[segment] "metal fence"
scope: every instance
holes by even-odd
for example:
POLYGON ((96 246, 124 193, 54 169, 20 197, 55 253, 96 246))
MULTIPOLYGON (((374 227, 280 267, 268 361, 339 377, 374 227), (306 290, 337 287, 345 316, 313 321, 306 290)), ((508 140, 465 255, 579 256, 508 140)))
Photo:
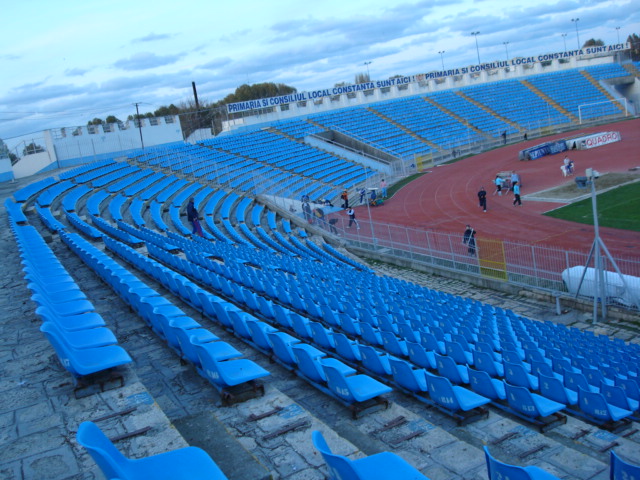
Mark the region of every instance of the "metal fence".
MULTIPOLYGON (((473 247, 463 243, 462 235, 417 229, 398 225, 377 223, 366 219, 358 219, 358 225, 348 226, 349 219, 341 216, 335 226, 347 245, 379 255, 396 258, 402 261, 434 268, 508 283, 513 285, 538 289, 559 295, 570 296, 576 292, 570 292, 563 279, 563 272, 573 267, 593 267, 588 252, 580 252, 497 239, 477 238, 473 247)), ((621 301, 619 277, 609 259, 603 256, 603 269, 611 274, 605 277, 608 304, 635 310, 639 308, 636 290, 635 302, 621 301)), ((636 258, 626 258, 617 256, 614 260, 621 273, 637 279, 632 288, 640 289, 640 260, 636 258)), ((581 298, 590 298, 581 291, 581 298)))

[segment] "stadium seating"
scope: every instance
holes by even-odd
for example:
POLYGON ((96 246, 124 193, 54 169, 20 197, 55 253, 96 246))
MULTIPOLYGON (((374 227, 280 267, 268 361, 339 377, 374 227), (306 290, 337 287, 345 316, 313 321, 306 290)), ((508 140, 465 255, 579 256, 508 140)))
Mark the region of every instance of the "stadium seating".
POLYGON ((79 427, 76 437, 78 442, 86 449, 106 477, 110 479, 131 480, 141 480, 151 478, 159 480, 225 480, 228 479, 206 452, 196 447, 188 447, 144 458, 132 460, 125 457, 120 452, 96 424, 92 422, 82 422, 79 427))
POLYGON ((357 460, 351 460, 344 456, 333 453, 327 444, 321 432, 313 431, 312 438, 315 448, 320 452, 328 467, 330 480, 384 480, 395 478, 406 480, 413 480, 428 479, 417 470, 400 457, 390 452, 384 452, 357 460))

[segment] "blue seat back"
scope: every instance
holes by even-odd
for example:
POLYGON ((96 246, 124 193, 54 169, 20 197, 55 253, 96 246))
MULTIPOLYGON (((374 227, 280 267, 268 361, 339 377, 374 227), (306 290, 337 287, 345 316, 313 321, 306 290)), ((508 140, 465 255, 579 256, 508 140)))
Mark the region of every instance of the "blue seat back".
POLYGON ((610 466, 610 480, 634 480, 640 478, 640 465, 631 464, 623 460, 611 449, 610 466))
POLYGON ((505 383, 506 394, 509 405, 516 410, 525 415, 534 418, 541 416, 538 409, 532 398, 531 393, 526 387, 512 385, 508 383, 505 383))
POLYGON ((499 461, 492 457, 486 445, 484 448, 489 480, 503 480, 508 478, 510 480, 531 480, 532 478, 523 467, 509 465, 499 461))
POLYGON ((389 363, 389 354, 383 354, 372 347, 368 345, 359 344, 358 346, 362 359, 363 366, 368 370, 379 375, 388 375, 392 372, 389 363))
POLYGON ((459 411, 461 408, 451 383, 448 378, 435 375, 433 375, 428 378, 429 392, 430 397, 440 405, 453 411, 459 411))
POLYGON ((81 445, 86 448, 90 455, 108 479, 118 477, 123 479, 127 478, 126 468, 127 460, 113 444, 104 434, 97 425, 91 422, 82 422, 79 427, 76 438, 81 445))
POLYGON ((331 365, 323 364, 323 368, 327 378, 327 382, 330 389, 334 394, 348 402, 352 402, 356 401, 346 380, 342 372, 338 369, 331 365))
POLYGON ((326 463, 329 470, 329 476, 330 480, 364 480, 353 467, 351 461, 346 457, 332 453, 320 431, 314 431, 312 434, 312 438, 314 446, 321 454, 326 463))
POLYGON ((494 401, 502 400, 500 393, 496 389, 491 377, 486 371, 476 370, 469 368, 468 370, 471 389, 475 392, 488 398, 494 401))
POLYGON ((427 379, 424 370, 420 369, 414 370, 411 364, 403 360, 392 357, 389 360, 394 381, 403 388, 416 393, 426 392, 428 389, 427 379))

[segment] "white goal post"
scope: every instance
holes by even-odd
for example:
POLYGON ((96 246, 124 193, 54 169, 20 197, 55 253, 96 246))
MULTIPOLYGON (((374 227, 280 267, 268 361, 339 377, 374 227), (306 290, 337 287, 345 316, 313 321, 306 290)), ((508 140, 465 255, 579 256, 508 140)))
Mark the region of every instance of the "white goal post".
POLYGON ((628 116, 627 99, 625 98, 620 98, 616 99, 598 102, 583 104, 578 106, 579 120, 579 124, 583 123, 582 119, 583 115, 582 116, 583 109, 592 108, 598 105, 612 104, 619 103, 623 107, 624 111, 624 117, 628 116))

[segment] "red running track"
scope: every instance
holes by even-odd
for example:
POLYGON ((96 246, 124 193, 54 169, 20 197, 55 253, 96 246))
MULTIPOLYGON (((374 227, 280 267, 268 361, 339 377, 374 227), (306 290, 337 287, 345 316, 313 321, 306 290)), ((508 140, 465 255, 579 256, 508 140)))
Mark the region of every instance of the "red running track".
MULTIPOLYGON (((619 131, 622 138, 620 142, 591 149, 566 152, 574 162, 576 175, 584 175, 585 169, 591 167, 602 173, 628 171, 631 167, 640 167, 640 118, 628 121, 542 138, 507 146, 447 165, 433 167, 431 171, 403 188, 382 206, 370 209, 373 221, 447 233, 462 234, 465 224, 469 223, 476 229, 479 237, 499 239, 588 253, 594 238, 592 226, 546 217, 542 213, 564 205, 560 203, 527 200, 527 195, 574 181, 574 177, 563 177, 560 168, 565 154, 550 155, 533 161, 518 161, 518 152, 524 148, 552 140, 587 133, 619 131), (513 194, 493 196, 494 187, 493 180, 497 172, 515 170, 521 177, 523 206, 512 206, 513 194), (477 192, 482 185, 488 191, 488 211, 484 214, 478 205, 477 192)), ((640 233, 601 227, 601 238, 613 255, 628 258, 640 258, 640 233)), ((356 207, 357 217, 363 221, 369 216, 365 207, 356 207)))

